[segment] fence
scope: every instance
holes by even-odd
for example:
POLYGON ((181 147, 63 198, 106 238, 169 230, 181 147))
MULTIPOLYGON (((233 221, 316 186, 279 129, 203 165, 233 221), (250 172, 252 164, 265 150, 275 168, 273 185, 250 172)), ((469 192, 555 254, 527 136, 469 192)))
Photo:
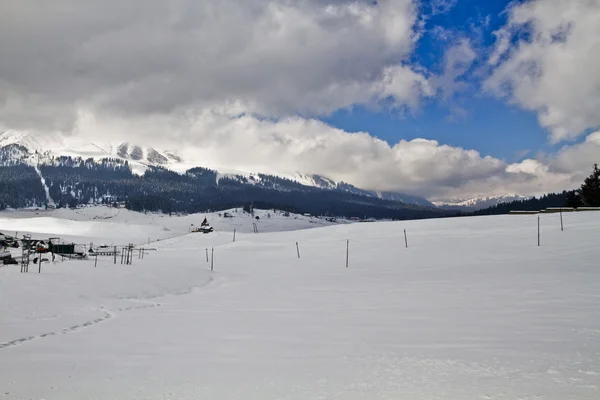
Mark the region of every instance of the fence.
MULTIPOLYGON (((292 254, 298 259, 302 258, 304 248, 308 245, 338 244, 344 248, 343 256, 345 268, 350 268, 352 255, 353 243, 397 239, 407 250, 409 246, 409 236, 406 229, 401 229, 396 237, 365 237, 340 239, 328 241, 293 241, 288 244, 294 249, 292 254)), ((119 259, 121 265, 133 265, 136 253, 138 260, 142 260, 151 251, 159 251, 155 248, 150 248, 143 245, 136 246, 133 242, 126 245, 115 246, 88 251, 87 256, 94 257, 94 266, 97 267, 99 257, 112 257, 113 264, 117 264, 119 259)), ((26 235, 22 238, 21 272, 29 272, 29 265, 32 261, 38 265, 38 274, 42 269, 42 263, 49 261, 40 254, 30 250, 32 241, 31 237, 26 235)), ((232 241, 206 247, 195 248, 194 251, 200 251, 204 248, 206 263, 210 263, 210 270, 215 271, 215 248, 218 252, 222 250, 231 251, 240 250, 228 247, 236 242, 236 231, 234 228, 232 241)), ((541 215, 538 213, 536 226, 537 238, 537 246, 540 247, 542 243, 541 215)), ((51 246, 54 249, 66 249, 71 252, 73 246, 81 246, 73 244, 65 245, 60 244, 51 246)), ((560 230, 565 231, 563 214, 559 211, 560 230)), ((161 249, 160 253, 179 252, 183 250, 174 248, 172 249, 161 249)), ((60 254, 61 260, 72 259, 72 254, 60 254)), ((286 243, 274 242, 273 246, 280 246, 286 243)), ((258 234, 258 227, 253 223, 254 232, 258 234)), ((56 254, 52 253, 53 262, 56 254)), ((545 218, 552 218, 548 214, 545 218)))

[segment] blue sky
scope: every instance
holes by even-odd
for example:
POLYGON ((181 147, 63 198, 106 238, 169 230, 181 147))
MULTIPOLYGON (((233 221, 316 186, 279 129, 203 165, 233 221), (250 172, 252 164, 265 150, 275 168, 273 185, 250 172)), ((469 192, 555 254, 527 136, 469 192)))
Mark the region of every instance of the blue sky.
MULTIPOLYGON (((556 150, 557 146, 550 144, 547 132, 538 123, 536 113, 519 108, 485 93, 481 86, 481 79, 473 76, 477 63, 461 78, 468 84, 467 88, 446 102, 436 98, 425 101, 421 108, 412 112, 395 112, 388 109, 374 110, 360 106, 339 110, 324 119, 327 123, 350 132, 365 131, 393 145, 400 140, 411 140, 417 138, 433 139, 445 144, 476 150, 485 155, 490 155, 511 162, 517 162, 537 152, 551 152, 556 150), (452 107, 457 105, 466 112, 459 117, 453 114, 452 107)), ((454 37, 469 38, 485 53, 495 40, 492 33, 506 23, 506 15, 504 11, 511 1, 504 0, 460 0, 448 3, 448 11, 427 17, 423 36, 417 43, 412 59, 433 73, 443 70, 442 58, 450 42, 440 38, 435 29, 442 28, 454 37)), ((422 5, 423 10, 431 10, 431 1, 422 5)))

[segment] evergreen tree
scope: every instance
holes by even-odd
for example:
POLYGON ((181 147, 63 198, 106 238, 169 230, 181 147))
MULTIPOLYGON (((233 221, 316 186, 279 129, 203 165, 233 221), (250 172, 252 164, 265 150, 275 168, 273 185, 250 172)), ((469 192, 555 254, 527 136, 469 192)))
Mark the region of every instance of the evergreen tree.
POLYGON ((598 164, 594 164, 594 169, 590 176, 586 178, 579 192, 582 201, 585 206, 600 207, 600 169, 598 169, 598 164))
POLYGON ((572 191, 567 194, 565 201, 565 206, 567 207, 576 208, 581 207, 584 205, 581 199, 581 197, 578 191, 572 191))

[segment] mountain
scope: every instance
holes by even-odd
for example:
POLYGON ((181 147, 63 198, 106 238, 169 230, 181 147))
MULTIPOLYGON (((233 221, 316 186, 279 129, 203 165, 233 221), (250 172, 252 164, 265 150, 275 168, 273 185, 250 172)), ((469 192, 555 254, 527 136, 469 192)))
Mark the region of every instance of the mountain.
MULTIPOLYGON (((8 131, 0 135, 0 149, 4 148, 3 152, 5 160, 0 159, 0 166, 12 162, 23 162, 31 165, 38 164, 51 164, 53 159, 62 156, 86 159, 91 158, 97 161, 108 158, 126 161, 134 174, 143 175, 149 167, 162 167, 182 174, 194 167, 205 167, 196 160, 186 160, 175 150, 163 150, 138 145, 127 142, 116 143, 96 141, 90 141, 77 137, 69 137, 59 133, 43 134, 27 132, 8 131)), ((379 192, 364 190, 344 182, 336 182, 324 176, 282 172, 274 175, 304 185, 326 190, 336 190, 367 197, 377 198, 427 207, 435 207, 432 203, 421 197, 394 192, 379 192)), ((237 170, 229 168, 217 169, 217 179, 224 177, 248 184, 261 185, 262 179, 267 174, 237 170)))
POLYGON ((576 190, 571 190, 558 193, 550 193, 537 197, 533 197, 525 199, 518 199, 513 201, 497 204, 490 207, 478 210, 474 212, 474 215, 491 215, 506 214, 512 211, 538 211, 553 207, 565 207, 569 198, 576 195, 576 190))
POLYGON ((317 175, 290 174, 272 175, 229 170, 223 171, 200 167, 192 161, 183 159, 177 152, 146 147, 127 142, 117 143, 90 142, 57 134, 43 135, 7 132, 0 136, 0 208, 15 207, 77 206, 83 204, 106 204, 121 203, 135 211, 198 212, 253 205, 262 208, 272 208, 316 215, 405 219, 440 217, 456 214, 454 212, 437 209, 425 199, 398 193, 378 193, 361 189, 347 183, 339 182, 317 175))
POLYGON ((468 199, 458 199, 443 201, 434 201, 433 204, 439 208, 466 211, 475 211, 491 207, 496 205, 510 202, 530 199, 531 197, 516 195, 501 195, 497 196, 484 196, 468 199))

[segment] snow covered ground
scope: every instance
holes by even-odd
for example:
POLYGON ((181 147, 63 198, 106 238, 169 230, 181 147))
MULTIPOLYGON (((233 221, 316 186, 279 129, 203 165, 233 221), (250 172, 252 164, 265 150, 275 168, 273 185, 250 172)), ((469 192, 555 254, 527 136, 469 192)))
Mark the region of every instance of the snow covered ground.
MULTIPOLYGON (((270 210, 255 210, 258 221, 240 208, 212 213, 193 214, 182 216, 154 213, 146 214, 123 209, 101 206, 91 206, 76 209, 14 210, 0 212, 0 231, 10 235, 27 233, 37 237, 59 236, 65 240, 86 243, 90 240, 108 245, 134 243, 145 243, 178 236, 188 233, 192 228, 200 225, 205 217, 216 231, 236 232, 253 232, 253 222, 257 225, 259 232, 271 232, 295 230, 334 225, 322 219, 293 214, 288 217, 284 216, 282 212, 270 210), (225 212, 229 213, 234 218, 223 218, 225 212)), ((349 221, 338 220, 337 223, 346 223, 349 221)))
MULTIPOLYGON (((537 215, 485 217, 339 225, 292 231, 301 223, 291 218, 279 221, 277 232, 255 234, 239 229, 235 244, 228 228, 208 235, 188 234, 152 243, 154 250, 129 266, 111 264, 111 260, 68 262, 45 265, 42 273, 19 274, 19 266, 0 268, 0 399, 507 399, 600 399, 600 276, 598 239, 600 213, 565 213, 565 231, 561 233, 558 214, 541 215, 541 247, 537 247, 537 215), (214 272, 205 257, 214 247, 214 272), (404 247, 404 228, 408 234, 408 249, 404 247), (349 239, 349 265, 344 264, 349 239)), ((84 236, 80 240, 106 235, 96 224, 111 223, 136 243, 144 243, 145 231, 137 231, 130 217, 118 217, 110 222, 95 220, 89 230, 70 231, 86 221, 64 221, 56 210, 51 230, 84 236)), ((11 218, 1 213, 0 230, 36 230, 35 218, 11 218)), ((154 216, 153 224, 137 215, 138 226, 159 230, 166 227, 176 234, 175 226, 163 222, 174 218, 154 216)), ((187 221, 176 229, 186 231, 187 221)))

